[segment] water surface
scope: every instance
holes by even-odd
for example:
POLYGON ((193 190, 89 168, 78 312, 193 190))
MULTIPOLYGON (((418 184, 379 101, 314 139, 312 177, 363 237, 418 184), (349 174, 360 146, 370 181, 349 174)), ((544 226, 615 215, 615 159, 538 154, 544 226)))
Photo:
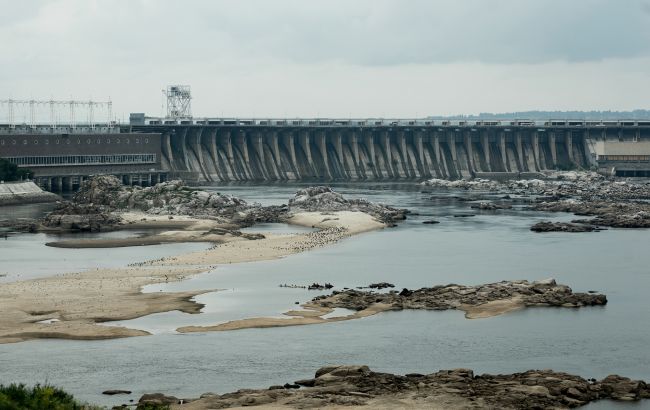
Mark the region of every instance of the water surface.
MULTIPOLYGON (((135 400, 144 392, 158 391, 182 397, 194 397, 209 391, 222 393, 245 387, 265 387, 312 376, 317 367, 329 364, 367 364, 374 370, 402 373, 431 371, 468 366, 478 372, 502 373, 547 368, 598 378, 614 373, 650 381, 650 329, 647 325, 650 309, 646 291, 650 288, 650 254, 647 250, 650 230, 611 230, 593 233, 532 233, 528 227, 543 219, 570 220, 572 215, 535 213, 519 209, 493 212, 476 212, 467 204, 450 198, 463 192, 428 194, 412 184, 337 184, 336 189, 352 197, 361 197, 411 209, 417 213, 396 228, 363 234, 322 249, 277 260, 223 266, 183 282, 150 286, 145 291, 217 288, 222 290, 196 298, 207 305, 202 314, 164 313, 129 321, 129 325, 149 330, 153 336, 95 342, 44 340, 0 346, 0 383, 50 381, 94 403, 115 404, 129 399, 102 397, 100 391, 111 388, 131 389, 135 400), (552 277, 578 291, 596 290, 608 294, 608 306, 582 309, 534 308, 488 319, 466 320, 460 311, 435 312, 415 311, 389 312, 358 320, 320 325, 193 334, 175 334, 178 325, 209 324, 252 316, 278 316, 321 293, 277 286, 281 284, 333 283, 337 288, 360 286, 384 280, 409 289, 448 283, 474 284, 511 279, 541 279, 552 277), (423 226, 422 221, 434 218, 442 223, 423 226), (475 213, 475 217, 455 218, 455 214, 475 213)), ((280 184, 269 186, 241 185, 221 186, 216 190, 266 204, 283 204, 301 184, 280 184)), ((37 236, 19 236, 23 247, 33 246, 32 257, 21 256, 24 266, 39 266, 41 241, 37 236)), ((48 264, 63 271, 71 267, 50 257, 48 264)), ((133 255, 111 257, 111 263, 127 263, 133 255)), ((2 263, 14 253, 0 250, 2 263)), ((626 408, 650 408, 648 402, 626 408)), ((593 408, 610 408, 612 403, 602 403, 593 408)), ((153 247, 139 247, 137 254, 153 247)), ((83 265, 88 257, 73 262, 83 265)))

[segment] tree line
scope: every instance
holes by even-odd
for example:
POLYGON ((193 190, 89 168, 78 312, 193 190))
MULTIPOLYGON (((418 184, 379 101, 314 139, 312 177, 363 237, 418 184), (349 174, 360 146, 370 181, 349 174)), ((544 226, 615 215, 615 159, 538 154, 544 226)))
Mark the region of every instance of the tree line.
POLYGON ((16 165, 5 159, 0 158, 0 181, 7 181, 7 182, 20 180, 27 179, 31 173, 31 171, 27 169, 20 168, 16 165))

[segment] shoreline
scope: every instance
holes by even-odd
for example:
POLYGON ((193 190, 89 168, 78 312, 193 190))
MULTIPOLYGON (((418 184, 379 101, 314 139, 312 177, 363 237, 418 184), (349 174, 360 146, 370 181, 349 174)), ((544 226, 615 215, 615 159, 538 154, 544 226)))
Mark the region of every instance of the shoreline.
MULTIPOLYGON (((75 339, 80 340, 104 339, 150 335, 142 330, 100 324, 106 322, 133 319, 151 314, 177 310, 187 313, 199 313, 203 305, 193 300, 194 296, 215 291, 211 289, 189 292, 167 293, 141 293, 144 286, 159 283, 183 280, 191 276, 208 271, 221 264, 247 262, 274 259, 328 245, 356 234, 382 228, 386 225, 377 221, 370 215, 362 212, 341 211, 328 213, 312 212, 298 213, 295 225, 314 226, 319 231, 302 234, 268 235, 261 239, 252 240, 241 237, 232 237, 206 250, 184 254, 153 261, 145 261, 132 266, 114 269, 98 269, 24 281, 0 284, 0 310, 4 312, 0 320, 0 344, 45 338, 75 339), (54 319, 58 320, 50 323, 37 323, 54 319)), ((171 241, 183 242, 214 226, 217 222, 210 220, 196 220, 186 231, 171 231, 160 234, 169 236, 171 241)), ((130 213, 139 218, 145 214, 130 213)), ((223 237, 227 235, 213 235, 223 237)))

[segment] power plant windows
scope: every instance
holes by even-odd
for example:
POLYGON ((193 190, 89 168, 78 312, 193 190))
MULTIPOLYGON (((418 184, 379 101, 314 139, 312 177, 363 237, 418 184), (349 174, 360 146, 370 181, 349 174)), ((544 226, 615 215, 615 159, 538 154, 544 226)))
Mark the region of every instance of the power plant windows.
POLYGON ((50 165, 96 165, 94 164, 107 165, 134 164, 148 164, 156 162, 156 154, 126 154, 122 155, 79 155, 57 156, 37 156, 11 157, 5 158, 15 164, 21 166, 50 165))

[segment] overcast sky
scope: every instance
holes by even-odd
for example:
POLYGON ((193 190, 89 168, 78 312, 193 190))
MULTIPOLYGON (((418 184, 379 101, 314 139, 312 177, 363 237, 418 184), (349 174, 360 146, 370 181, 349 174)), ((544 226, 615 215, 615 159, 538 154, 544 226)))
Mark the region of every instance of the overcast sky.
POLYGON ((193 94, 194 115, 274 117, 297 116, 406 117, 523 110, 581 110, 650 108, 650 0, 230 0, 166 0, 0 0, 0 98, 112 99, 117 115, 136 111, 156 115, 161 114, 161 89, 170 83, 190 84, 193 94))

